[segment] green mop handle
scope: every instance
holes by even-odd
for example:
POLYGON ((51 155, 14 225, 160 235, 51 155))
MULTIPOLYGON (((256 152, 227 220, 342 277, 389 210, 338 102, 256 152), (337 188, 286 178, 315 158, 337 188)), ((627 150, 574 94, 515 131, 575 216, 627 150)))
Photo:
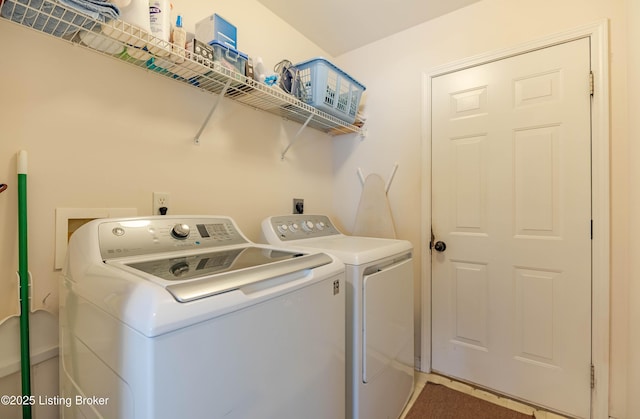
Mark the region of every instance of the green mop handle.
POLYGON ((19 245, 20 309, 20 331, 21 353, 22 401, 22 405, 23 419, 31 419, 31 407, 32 403, 31 392, 30 361, 29 334, 29 282, 28 259, 27 226, 27 152, 23 150, 18 153, 17 165, 18 187, 18 211, 19 245))

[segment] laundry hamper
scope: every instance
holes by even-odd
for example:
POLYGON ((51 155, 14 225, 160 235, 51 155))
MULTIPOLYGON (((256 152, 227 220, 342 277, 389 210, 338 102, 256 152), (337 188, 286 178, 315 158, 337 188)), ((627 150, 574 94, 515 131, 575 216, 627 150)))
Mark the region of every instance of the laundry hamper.
POLYGON ((297 70, 296 82, 298 85, 294 90, 301 100, 320 110, 336 117, 348 123, 354 123, 359 105, 365 86, 354 79, 329 61, 323 58, 315 58, 294 65, 297 70))

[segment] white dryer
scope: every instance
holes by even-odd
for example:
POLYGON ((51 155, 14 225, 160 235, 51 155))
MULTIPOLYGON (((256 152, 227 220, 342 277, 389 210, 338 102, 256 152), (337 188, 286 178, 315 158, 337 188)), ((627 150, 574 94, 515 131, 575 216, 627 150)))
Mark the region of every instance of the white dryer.
POLYGON ((345 263, 347 288, 347 325, 347 419, 394 419, 399 417, 414 391, 413 273, 411 243, 403 240, 348 236, 341 233, 326 215, 287 215, 270 217, 262 221, 262 234, 269 244, 285 246, 297 250, 319 250, 334 255, 345 263))
POLYGON ((144 218, 95 220, 78 229, 71 238, 61 286, 60 327, 60 346, 61 416, 65 418, 171 419, 184 418, 266 419, 345 418, 345 276, 343 262, 318 251, 296 251, 251 243, 240 231, 231 218, 207 216, 192 217, 160 216, 144 218))

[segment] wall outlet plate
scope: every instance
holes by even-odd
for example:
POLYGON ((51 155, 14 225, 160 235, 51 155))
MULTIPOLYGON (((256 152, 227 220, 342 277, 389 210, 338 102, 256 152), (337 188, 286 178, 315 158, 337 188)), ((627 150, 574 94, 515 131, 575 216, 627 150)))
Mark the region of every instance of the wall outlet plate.
POLYGON ((166 215, 168 211, 169 207, 169 193, 163 192, 153 192, 153 196, 152 215, 166 215), (159 209, 164 208, 164 213, 159 209))
POLYGON ((303 214, 304 212, 304 199, 293 198, 293 214, 303 214))

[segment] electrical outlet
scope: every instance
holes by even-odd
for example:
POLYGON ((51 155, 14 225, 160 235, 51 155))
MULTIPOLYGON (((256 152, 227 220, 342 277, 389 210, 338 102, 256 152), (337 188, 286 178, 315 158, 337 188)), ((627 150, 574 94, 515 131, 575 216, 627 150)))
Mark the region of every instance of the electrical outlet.
POLYGON ((169 207, 169 193, 161 192, 154 192, 153 195, 152 215, 166 215, 168 211, 169 207))
POLYGON ((304 210, 304 199, 300 199, 294 198, 293 201, 293 214, 303 214, 304 210))

